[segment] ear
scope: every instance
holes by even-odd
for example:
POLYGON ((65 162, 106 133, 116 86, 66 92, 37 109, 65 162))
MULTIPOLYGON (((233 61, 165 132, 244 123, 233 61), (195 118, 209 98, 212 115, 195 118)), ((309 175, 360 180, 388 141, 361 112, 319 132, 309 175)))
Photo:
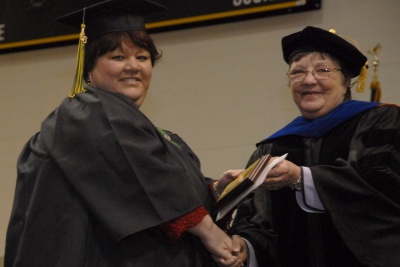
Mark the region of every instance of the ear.
POLYGON ((92 77, 91 72, 88 72, 86 79, 87 84, 90 85, 91 81, 92 81, 92 77))
POLYGON ((345 80, 345 84, 346 88, 350 87, 351 83, 351 78, 347 77, 345 80))
POLYGON ((348 75, 347 77, 342 74, 343 80, 343 86, 346 88, 351 88, 351 80, 352 80, 348 75))

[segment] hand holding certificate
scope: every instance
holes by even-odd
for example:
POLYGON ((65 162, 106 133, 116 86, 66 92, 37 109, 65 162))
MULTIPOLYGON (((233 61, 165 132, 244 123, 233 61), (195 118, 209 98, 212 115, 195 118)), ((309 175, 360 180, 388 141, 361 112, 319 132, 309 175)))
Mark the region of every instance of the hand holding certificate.
POLYGON ((284 155, 275 159, 271 161, 271 156, 267 155, 263 156, 256 161, 249 167, 240 175, 233 181, 229 184, 221 194, 216 203, 215 210, 217 214, 216 220, 218 221, 222 219, 234 209, 238 203, 254 190, 261 185, 271 169, 286 158, 287 154, 284 155))

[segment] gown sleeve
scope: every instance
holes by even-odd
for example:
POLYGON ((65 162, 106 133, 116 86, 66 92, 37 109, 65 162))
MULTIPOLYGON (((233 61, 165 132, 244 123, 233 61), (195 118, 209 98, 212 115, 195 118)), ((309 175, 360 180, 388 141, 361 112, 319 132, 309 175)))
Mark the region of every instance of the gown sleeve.
POLYGON ((400 109, 395 106, 382 106, 366 113, 360 121, 350 144, 348 160, 337 159, 334 166, 317 166, 311 167, 315 185, 321 200, 329 215, 344 241, 362 263, 369 266, 391 266, 400 262, 400 134, 400 109))
MULTIPOLYGON (((202 206, 184 215, 162 224, 160 227, 169 238, 173 242, 177 242, 181 237, 188 229, 193 227, 200 223, 203 219, 208 213, 206 209, 202 206)), ((201 163, 198 157, 182 138, 178 135, 170 131, 164 129, 158 128, 158 131, 169 141, 176 146, 187 156, 191 163, 195 165, 199 170, 201 166, 201 163)), ((212 180, 209 178, 204 178, 208 188, 213 183, 208 183, 212 180)))
POLYGON ((53 159, 60 168, 69 182, 78 193, 96 219, 108 230, 114 239, 119 240, 129 235, 161 224, 165 222, 181 216, 201 206, 208 197, 207 187, 203 185, 201 174, 159 133, 156 128, 125 96, 98 91, 78 95, 73 99, 66 99, 60 107, 43 125, 42 130, 47 148, 53 159))

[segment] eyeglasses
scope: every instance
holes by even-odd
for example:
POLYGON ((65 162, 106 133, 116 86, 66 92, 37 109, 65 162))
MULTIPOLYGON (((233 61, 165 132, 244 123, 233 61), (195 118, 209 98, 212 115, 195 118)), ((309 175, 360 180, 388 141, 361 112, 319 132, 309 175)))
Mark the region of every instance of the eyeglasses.
POLYGON ((290 70, 287 74, 289 78, 292 82, 299 82, 304 80, 308 73, 312 74, 316 80, 324 80, 329 79, 332 73, 339 71, 341 71, 341 69, 327 66, 321 66, 316 68, 311 71, 309 71, 301 69, 294 69, 290 70))

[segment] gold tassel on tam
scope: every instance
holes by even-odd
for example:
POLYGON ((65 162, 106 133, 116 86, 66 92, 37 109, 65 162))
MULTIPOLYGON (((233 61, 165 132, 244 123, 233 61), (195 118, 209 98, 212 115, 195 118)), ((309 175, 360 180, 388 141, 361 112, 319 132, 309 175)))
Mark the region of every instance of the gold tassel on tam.
MULTIPOLYGON (((353 82, 350 86, 351 87, 356 83, 357 83, 357 87, 356 90, 358 93, 362 93, 364 91, 367 78, 367 74, 368 62, 365 62, 365 65, 361 68, 360 73, 358 77, 356 82, 353 82)), ((343 35, 337 35, 343 38, 345 38, 351 41, 360 52, 361 50, 357 42, 353 39, 347 36, 343 35)), ((336 34, 336 30, 334 29, 330 29, 329 32, 335 34, 336 34)))
POLYGON ((361 69, 360 73, 357 79, 357 86, 356 90, 359 94, 360 93, 364 92, 366 80, 367 78, 367 62, 361 69))
POLYGON ((83 86, 83 81, 84 61, 84 57, 85 45, 87 41, 87 37, 85 34, 85 25, 84 20, 81 26, 81 30, 79 40, 77 56, 76 71, 75 78, 72 90, 69 96, 70 98, 74 98, 76 94, 82 93, 86 92, 86 91, 83 86))

